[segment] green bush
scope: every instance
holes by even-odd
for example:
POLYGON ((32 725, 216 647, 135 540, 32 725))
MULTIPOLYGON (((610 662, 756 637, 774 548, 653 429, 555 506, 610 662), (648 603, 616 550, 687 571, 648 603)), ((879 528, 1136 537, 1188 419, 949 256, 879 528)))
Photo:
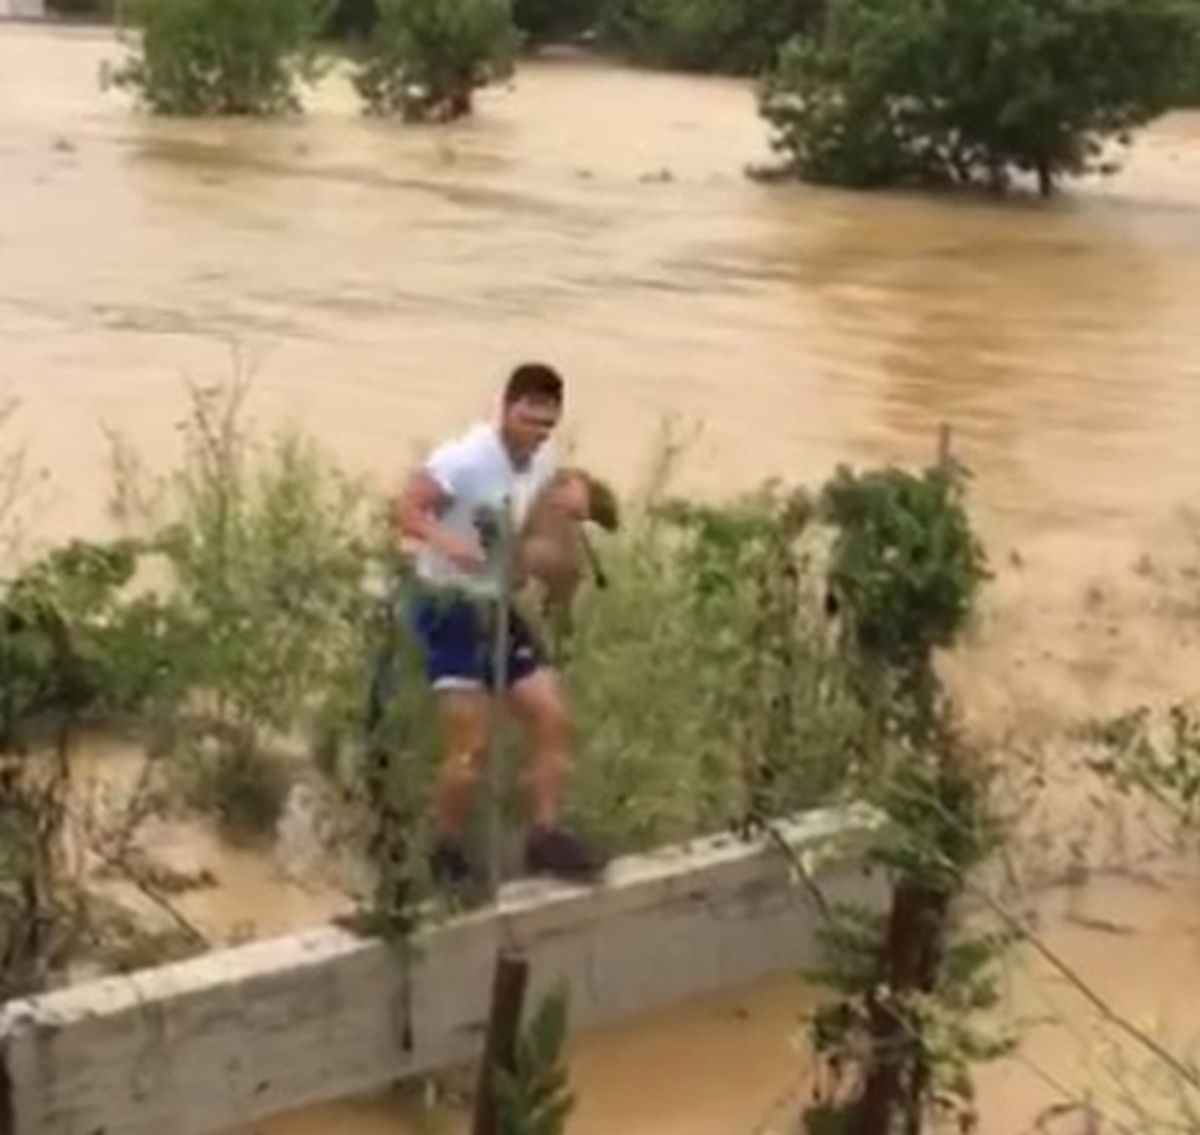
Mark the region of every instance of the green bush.
POLYGON ((514 0, 513 15, 515 24, 528 41, 535 44, 571 39, 594 28, 601 16, 604 0, 514 0))
POLYGON ((180 689, 178 659, 190 640, 176 612, 152 595, 128 592, 139 561, 137 546, 125 541, 104 544, 73 541, 30 565, 0 591, 0 714, 0 748, 38 717, 147 713, 156 705, 177 700, 180 689))
POLYGON ((1189 60, 1182 70, 1179 89, 1175 101, 1177 106, 1192 109, 1200 107, 1200 4, 1195 7, 1189 55, 1189 60))
POLYGON ((379 7, 378 0, 334 0, 325 25, 325 33, 336 39, 366 39, 374 32, 379 16, 379 7))
POLYGON ((242 389, 198 391, 184 429, 184 460, 150 508, 139 513, 124 501, 137 499, 138 485, 124 484, 119 511, 146 529, 141 541, 154 552, 163 595, 157 612, 147 612, 133 596, 123 609, 121 648, 105 681, 118 690, 145 670, 157 676, 154 750, 180 759, 176 785, 189 800, 214 813, 229 830, 258 830, 273 823, 287 785, 274 758, 280 750, 310 743, 321 734, 330 695, 360 663, 369 604, 364 588, 374 533, 368 498, 359 485, 342 475, 310 440, 287 430, 256 444, 241 418, 242 389), (164 641, 172 646, 168 666, 153 670, 164 641))
POLYGON ((455 119, 471 113, 474 90, 510 74, 519 40, 507 0, 381 0, 379 21, 354 75, 354 84, 370 114, 386 116, 397 115, 410 121, 455 119))
POLYGON ((833 908, 823 928, 828 966, 813 976, 839 994, 823 1001, 809 1024, 818 1087, 802 1114, 802 1129, 815 1135, 836 1131, 922 1131, 943 1125, 965 1131, 978 1125, 971 1065, 1010 1054, 1016 1039, 988 1017, 1001 998, 1000 959, 1015 937, 1011 932, 979 934, 972 926, 967 901, 974 873, 1002 848, 1008 835, 995 794, 996 766, 967 743, 935 667, 935 652, 959 642, 971 619, 986 562, 964 507, 960 470, 946 455, 936 466, 917 474, 891 467, 858 475, 840 469, 822 494, 821 511, 837 528, 829 577, 867 723, 864 739, 868 760, 859 791, 886 816, 885 830, 868 853, 868 861, 885 872, 892 892, 887 915, 868 907, 833 908))
POLYGON ((718 507, 668 503, 646 509, 608 553, 612 587, 588 594, 581 604, 567 672, 583 751, 571 805, 580 823, 628 851, 717 829, 752 812, 775 815, 824 802, 846 782, 846 758, 862 723, 838 657, 826 643, 821 562, 802 550, 808 515, 793 496, 766 490, 718 507))
POLYGON ((284 807, 292 779, 282 760, 251 749, 241 749, 227 745, 207 751, 198 747, 183 755, 184 759, 176 764, 174 782, 183 799, 190 808, 212 819, 223 836, 232 843, 240 844, 273 834, 284 807))
POLYGON ((115 85, 132 90, 153 112, 170 115, 245 115, 274 114, 300 110, 299 85, 316 74, 313 46, 324 19, 324 0, 121 0, 121 22, 137 29, 141 36, 133 42, 131 56, 112 74, 115 85))
POLYGON ((186 460, 174 479, 168 523, 155 539, 170 568, 172 604, 195 634, 189 662, 191 688, 202 694, 207 713, 247 748, 256 748, 259 735, 309 730, 315 713, 314 693, 324 690, 359 649, 359 626, 365 608, 364 585, 371 532, 367 498, 359 485, 340 474, 310 440, 290 432, 278 433, 267 446, 255 446, 236 417, 237 406, 220 395, 199 395, 186 435, 186 460))
POLYGON ((793 172, 811 180, 861 187, 913 182, 984 183, 1003 190, 1016 174, 1034 174, 1044 195, 1063 177, 1111 168, 1108 143, 1127 142, 1131 131, 1161 113, 1176 99, 1189 57, 1195 9, 1185 0, 905 0, 833 0, 822 34, 791 41, 762 85, 759 108, 773 129, 773 143, 793 172))
POLYGON ((498 1068, 496 1073, 497 1135, 563 1135, 577 1102, 570 1086, 565 1056, 569 1022, 569 988, 561 984, 541 1000, 518 1036, 512 1070, 498 1068))
POLYGON ((973 609, 980 585, 986 578, 985 553, 974 535, 963 503, 961 482, 953 471, 935 467, 917 475, 895 467, 858 474, 842 468, 826 487, 822 503, 839 532, 830 574, 831 587, 845 607, 844 625, 857 653, 899 670, 920 665, 937 649, 953 642, 973 609))
POLYGON ((611 0, 605 16, 606 37, 634 58, 650 65, 706 72, 754 73, 771 64, 782 45, 792 36, 809 29, 819 13, 822 0, 611 0))

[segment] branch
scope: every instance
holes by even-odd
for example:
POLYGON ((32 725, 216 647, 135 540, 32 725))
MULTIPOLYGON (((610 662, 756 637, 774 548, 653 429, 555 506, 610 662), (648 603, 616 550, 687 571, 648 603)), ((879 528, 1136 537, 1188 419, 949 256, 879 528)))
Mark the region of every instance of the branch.
POLYGON ((200 946, 211 949, 212 941, 172 903, 164 894, 139 872, 123 856, 107 852, 99 842, 88 841, 90 848, 105 865, 134 885, 140 893, 161 909, 181 929, 200 946))
POLYGON ((130 862, 129 855, 136 832, 153 808, 150 790, 150 765, 148 761, 140 771, 138 781, 122 817, 114 828, 107 832, 98 832, 85 815, 75 815, 74 820, 88 850, 97 856, 105 866, 130 883, 165 914, 198 945, 211 949, 212 942, 197 925, 190 921, 162 891, 130 862))
POLYGON ((815 880, 804 864, 801 857, 783 836, 776 825, 768 820, 764 819, 762 825, 769 842, 773 846, 782 854, 812 900, 824 922, 830 925, 833 921, 833 915, 828 901, 815 880))

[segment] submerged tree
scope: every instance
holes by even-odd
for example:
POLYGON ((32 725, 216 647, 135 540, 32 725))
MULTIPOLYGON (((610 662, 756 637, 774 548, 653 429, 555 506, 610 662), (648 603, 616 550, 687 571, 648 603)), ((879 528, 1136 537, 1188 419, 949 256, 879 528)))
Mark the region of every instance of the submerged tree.
POLYGON ((590 30, 601 17, 605 0, 514 0, 513 13, 516 25, 529 42, 535 45, 552 41, 570 39, 590 30))
POLYGON ((781 46, 791 37, 811 29, 820 13, 824 0, 610 0, 605 9, 604 27, 608 38, 634 58, 651 65, 706 72, 753 74, 772 63, 781 46))
POLYGON ((368 38, 373 31, 378 20, 379 12, 378 0, 334 0, 329 12, 325 27, 326 33, 334 38, 347 40, 368 38))
POLYGON ((111 74, 117 87, 132 89, 153 112, 168 115, 264 115, 299 110, 299 84, 315 75, 314 44, 323 20, 325 0, 123 0, 119 12, 122 24, 139 32, 128 59, 111 74))
POLYGON ((832 0, 820 34, 791 40, 761 87, 760 110, 773 129, 773 144, 796 175, 815 181, 858 187, 914 182, 981 183, 1004 190, 1015 174, 1033 173, 1044 196, 1065 176, 1110 170, 1112 143, 1127 144, 1133 131, 1165 111, 1177 100, 1195 41, 1196 6, 1185 0, 893 0, 832 0))
POLYGON ((519 41, 508 0, 381 0, 379 20, 354 76, 354 83, 370 114, 400 116, 409 121, 452 120, 472 113, 474 90, 510 75, 519 41))

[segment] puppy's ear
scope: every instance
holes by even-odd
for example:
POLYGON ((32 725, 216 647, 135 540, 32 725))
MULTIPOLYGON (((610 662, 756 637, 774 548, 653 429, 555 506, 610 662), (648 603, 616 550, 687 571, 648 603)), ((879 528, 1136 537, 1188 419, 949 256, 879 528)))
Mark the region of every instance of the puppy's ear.
POLYGON ((611 533, 620 529, 620 507, 615 493, 606 483, 585 473, 589 496, 589 508, 588 519, 611 533))

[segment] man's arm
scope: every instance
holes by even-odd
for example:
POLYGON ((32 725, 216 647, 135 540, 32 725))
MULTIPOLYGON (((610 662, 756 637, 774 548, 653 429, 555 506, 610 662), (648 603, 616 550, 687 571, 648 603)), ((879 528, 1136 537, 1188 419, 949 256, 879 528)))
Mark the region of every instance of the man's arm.
POLYGON ((390 513, 392 527, 397 539, 417 540, 466 571, 477 571, 486 566, 486 557, 478 545, 444 528, 439 518, 452 499, 449 493, 429 471, 421 469, 411 474, 392 503, 390 513))
POLYGON ((420 469, 411 473, 391 503, 390 518, 394 532, 399 537, 429 543, 431 536, 436 528, 438 519, 450 502, 450 496, 427 471, 420 469))

